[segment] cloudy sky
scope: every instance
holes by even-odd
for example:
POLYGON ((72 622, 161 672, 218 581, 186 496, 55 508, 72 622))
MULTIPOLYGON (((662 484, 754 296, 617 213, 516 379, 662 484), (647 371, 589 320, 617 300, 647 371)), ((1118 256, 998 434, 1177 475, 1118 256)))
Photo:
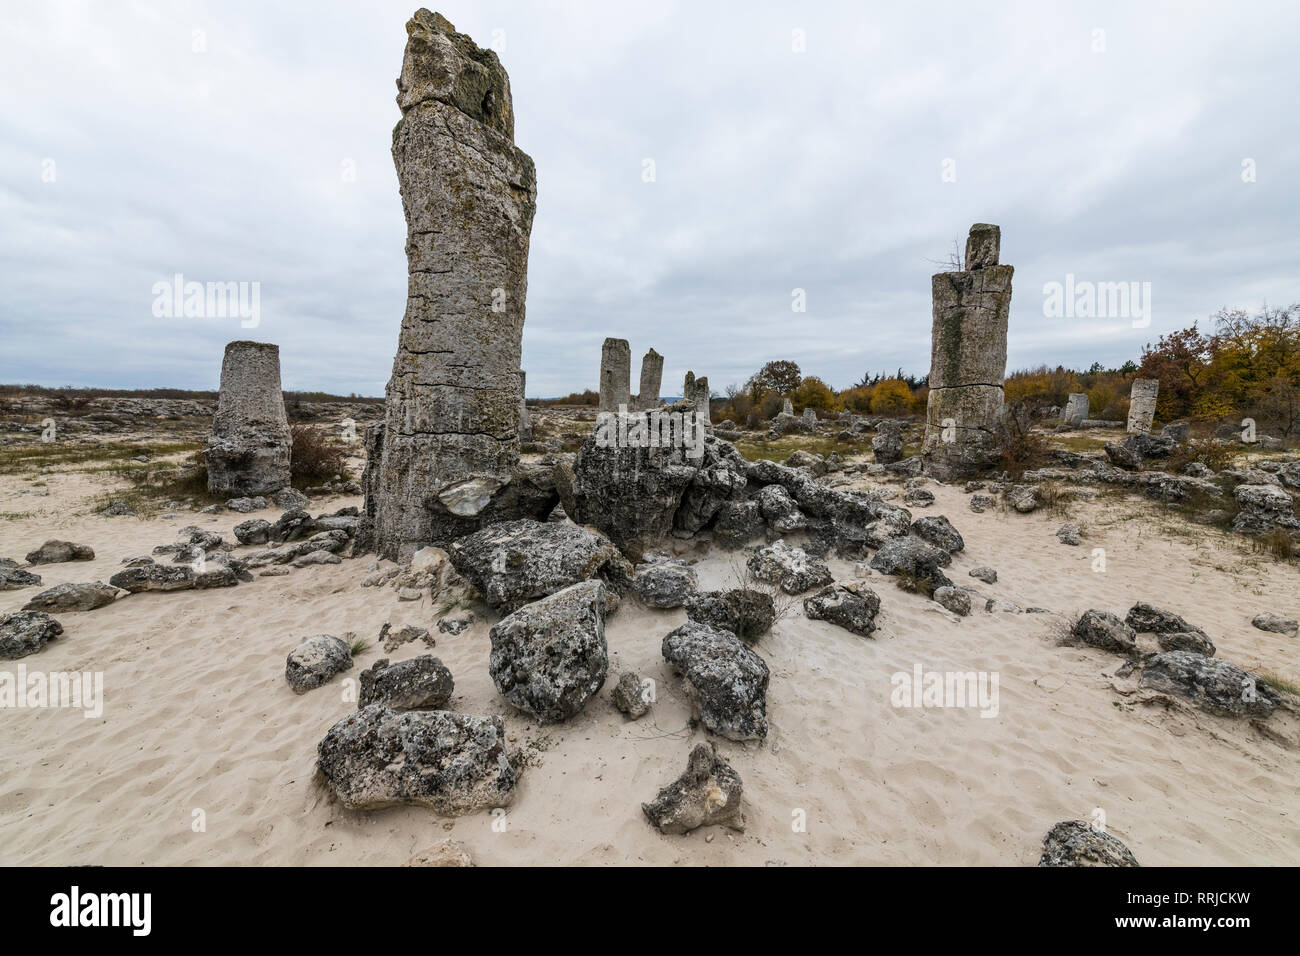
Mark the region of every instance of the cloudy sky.
MULTIPOLYGON (((1226 307, 1300 301, 1299 5, 1295 3, 1035 3, 477 2, 454 0, 435 7, 480 44, 497 48, 512 80, 518 144, 537 161, 538 209, 532 237, 524 350, 530 397, 596 386, 601 341, 609 335, 630 339, 635 362, 651 345, 665 356, 664 394, 675 394, 688 367, 720 389, 771 359, 786 358, 844 388, 870 370, 929 370, 930 278, 974 221, 1002 225, 1002 260, 1016 266, 1008 365, 1122 363, 1159 335, 1226 307), (1043 288, 1070 275, 1078 282, 1150 282, 1150 316, 1048 316, 1043 288), (793 290, 804 289, 806 312, 792 312, 793 290)), ((0 35, 0 382, 214 388, 225 341, 249 337, 280 344, 285 388, 383 394, 406 296, 405 228, 389 149, 400 60, 413 3, 61 2, 6 4, 0 35), (179 273, 187 280, 260 283, 260 326, 245 330, 236 319, 155 316, 153 286, 179 273)))

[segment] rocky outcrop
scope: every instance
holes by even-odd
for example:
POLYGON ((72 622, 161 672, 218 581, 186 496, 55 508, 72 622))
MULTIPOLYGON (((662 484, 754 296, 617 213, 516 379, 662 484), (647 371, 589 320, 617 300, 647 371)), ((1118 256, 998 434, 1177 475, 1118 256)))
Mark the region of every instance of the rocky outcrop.
POLYGON ((626 587, 632 567, 606 537, 570 524, 550 523, 524 519, 491 526, 452 543, 448 554, 453 565, 491 606, 511 611, 582 581, 599 578, 619 590, 626 587))
POLYGON ((926 583, 932 592, 936 588, 953 585, 951 581, 940 569, 950 566, 952 559, 948 551, 916 538, 906 537, 889 540, 879 549, 870 561, 870 567, 885 574, 909 577, 926 583))
POLYGON ((654 800, 641 806, 649 822, 665 834, 674 835, 686 833, 701 826, 720 825, 743 831, 744 827, 741 806, 743 787, 740 777, 718 753, 712 743, 700 743, 691 751, 686 771, 671 784, 661 790, 654 800))
POLYGON ((519 470, 519 375, 530 233, 537 202, 534 162, 514 144, 514 115, 508 77, 495 52, 480 48, 440 15, 421 9, 409 20, 397 100, 402 114, 392 136, 392 148, 408 231, 408 297, 391 378, 387 386, 384 422, 367 430, 366 527, 359 537, 383 557, 401 561, 426 544, 444 545, 491 522, 527 516, 544 519, 553 506, 534 501, 525 486, 528 472, 519 470))
POLYGON ((290 464, 292 440, 285 412, 281 385, 278 345, 237 340, 226 345, 222 366, 220 393, 211 432, 206 442, 204 453, 208 475, 208 489, 211 494, 256 495, 270 493, 290 485, 290 464))
POLYGON ((1138 867, 1139 863, 1130 850, 1118 839, 1100 830, 1094 828, 1084 821, 1065 821, 1055 825, 1044 838, 1043 847, 1038 866, 1043 867, 1138 867))
POLYGON ((510 805, 518 777, 506 751, 503 718, 474 716, 441 711, 411 711, 399 713, 379 702, 353 712, 332 726, 318 746, 318 769, 325 783, 347 809, 372 810, 403 804, 426 806, 445 816, 510 805))
POLYGON ((0 617, 0 660, 18 659, 41 651, 51 641, 63 633, 63 628, 57 620, 44 612, 23 610, 0 617))
POLYGON ((1263 535, 1279 529, 1295 534, 1300 531, 1300 520, 1295 515, 1293 499, 1284 488, 1273 484, 1243 484, 1234 488, 1234 495, 1241 511, 1233 518, 1231 527, 1236 532, 1253 535, 1263 535))
POLYGON ((833 575, 824 563, 809 556, 802 548, 792 547, 783 541, 778 542, 761 549, 751 556, 747 563, 750 574, 757 580, 776 585, 787 594, 797 595, 816 587, 822 587, 832 582, 833 575))
POLYGON ((607 675, 608 655, 604 632, 606 597, 604 584, 596 579, 578 583, 520 608, 492 627, 489 669, 497 690, 509 703, 546 723, 559 723, 579 713, 603 685, 607 675))
POLYGON ((700 720, 706 728, 727 738, 739 741, 764 738, 767 733, 766 700, 769 672, 766 663, 733 633, 689 621, 665 637, 662 646, 663 656, 683 678, 685 686, 700 720))

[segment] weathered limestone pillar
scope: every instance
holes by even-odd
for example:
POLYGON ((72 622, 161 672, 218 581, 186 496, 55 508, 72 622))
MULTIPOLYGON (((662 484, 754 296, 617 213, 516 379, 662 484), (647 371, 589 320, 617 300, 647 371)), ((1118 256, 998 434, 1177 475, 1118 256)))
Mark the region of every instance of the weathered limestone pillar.
POLYGON ((702 376, 697 379, 692 371, 687 371, 683 387, 683 401, 691 403, 703 422, 706 431, 712 432, 710 399, 711 393, 707 376, 702 376))
POLYGON ((997 458, 997 433, 1002 414, 1008 320, 1013 266, 999 265, 1000 229, 996 225, 976 224, 971 228, 966 247, 966 270, 936 274, 932 279, 932 355, 926 429, 923 448, 927 466, 938 476, 953 476, 991 465, 997 458))
POLYGON ((630 345, 626 339, 605 338, 602 348, 600 375, 600 393, 599 411, 618 412, 620 404, 627 407, 630 403, 630 345))
POLYGON ((528 414, 526 404, 526 371, 521 369, 519 373, 519 442, 531 441, 532 437, 531 423, 528 414))
POLYGON ((802 424, 805 429, 809 431, 814 431, 816 427, 818 419, 815 410, 811 408, 806 408, 802 416, 802 424))
POLYGON ((788 398, 784 399, 782 410, 779 414, 783 416, 794 417, 794 411, 791 399, 788 398))
POLYGON ((1063 417, 1064 424, 1077 428, 1088 416, 1090 404, 1089 397, 1086 393, 1070 393, 1063 417))
POLYGON ((513 143, 514 123, 509 79, 495 52, 479 48, 440 15, 421 9, 409 20, 397 100, 402 116, 393 132, 392 149, 408 231, 408 297, 381 428, 365 475, 367 540, 384 557, 403 559, 422 545, 444 543, 487 522, 512 518, 517 490, 511 484, 519 460, 521 332, 524 323, 529 239, 535 211, 536 178, 533 160, 513 143))
POLYGON ((238 496, 272 493, 290 485, 290 456, 292 443, 281 388, 278 345, 248 341, 234 341, 226 346, 223 359, 218 402, 211 432, 205 446, 209 492, 238 496))
POLYGON ((1150 432, 1155 414, 1159 383, 1157 379, 1135 379, 1131 389, 1127 429, 1128 433, 1140 433, 1145 434, 1150 432))
POLYGON ((663 357, 652 348, 642 358, 637 401, 637 408, 643 410, 653 409, 659 405, 659 397, 662 379, 663 357))

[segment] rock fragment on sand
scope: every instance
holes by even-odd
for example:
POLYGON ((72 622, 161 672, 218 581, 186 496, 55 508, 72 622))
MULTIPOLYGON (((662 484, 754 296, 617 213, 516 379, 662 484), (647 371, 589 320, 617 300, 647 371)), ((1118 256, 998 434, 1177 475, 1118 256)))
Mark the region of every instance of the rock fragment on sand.
POLYGON ((402 864, 403 867, 431 867, 436 868, 469 867, 475 866, 471 856, 463 846, 451 840, 445 840, 411 857, 406 863, 402 864))
POLYGON ((1102 650, 1129 655, 1136 653, 1136 636, 1133 628, 1113 613, 1097 609, 1090 609, 1081 616, 1072 628, 1072 636, 1083 643, 1102 650))
POLYGON ((953 584, 940 569, 951 564, 951 555, 945 550, 915 537, 901 537, 888 540, 870 560, 870 567, 885 574, 909 576, 927 582, 932 589, 953 584))
POLYGON ((506 751, 503 719, 499 716, 475 716, 442 711, 410 711, 399 713, 379 702, 353 712, 332 726, 318 746, 318 768, 326 784, 348 810, 373 810, 404 804, 424 806, 444 815, 455 815, 510 805, 518 777, 506 751))
POLYGON ((19 611, 0 618, 0 660, 13 660, 39 652, 51 641, 63 633, 62 625, 48 614, 38 611, 19 611))
POLYGON ((325 684, 337 674, 349 669, 353 666, 351 651, 348 644, 339 638, 331 635, 323 634, 308 638, 287 655, 285 675, 286 680, 295 694, 301 694, 325 684))
POLYGON ((803 601, 805 615, 810 619, 827 621, 861 636, 871 636, 876 628, 875 619, 880 609, 880 598, 871 588, 856 582, 830 584, 803 601))
POLYGON ((1271 612, 1266 612, 1255 616, 1252 620, 1252 626, 1261 630, 1282 634, 1286 636, 1295 637, 1300 630, 1300 622, 1271 612))
POLYGON ((767 733, 766 700, 769 672, 766 662, 732 633, 689 620, 665 637, 662 646, 663 656, 682 677, 697 714, 706 728, 729 739, 739 741, 765 738, 767 733))
POLYGON ((26 561, 31 565, 93 560, 95 556, 94 550, 89 546, 61 540, 52 539, 46 541, 39 547, 26 555, 26 561))
POLYGON ((1087 822, 1075 820, 1058 823, 1045 836, 1038 867, 1136 867, 1140 864, 1130 850, 1118 839, 1093 827, 1087 822))
POLYGON ((833 575, 824 563, 808 555, 802 548, 792 547, 783 541, 778 541, 773 544, 761 549, 751 556, 747 563, 748 570, 756 580, 778 585, 786 594, 795 595, 833 582, 833 575))
POLYGON ((997 572, 993 567, 982 566, 969 570, 969 576, 988 584, 993 584, 997 582, 998 576, 997 572))
POLYGON ((1185 650, 1176 650, 1154 655, 1145 662, 1139 684, 1144 689, 1179 696, 1207 712, 1230 717, 1268 717, 1280 702, 1280 696, 1255 675, 1225 661, 1185 650))
POLYGON ((42 581, 41 576, 25 570, 14 567, 0 567, 0 591, 11 590, 40 585, 42 581))
POLYGON ((66 583, 57 585, 32 597, 22 609, 30 611, 65 612, 77 612, 94 610, 112 603, 117 598, 118 588, 99 582, 91 583, 66 583))
POLYGON ((947 610, 962 617, 969 616, 972 606, 970 594, 963 589, 953 586, 944 586, 935 589, 932 596, 935 601, 947 610))
POLYGON ((401 646, 419 640, 431 648, 435 646, 435 640, 426 628, 412 625, 406 625, 395 631, 392 628, 391 624, 386 622, 381 628, 378 639, 386 653, 392 653, 401 646))
POLYGON ((358 710, 373 703, 382 703, 396 711, 442 709, 452 697, 454 686, 452 674, 439 658, 429 655, 423 655, 391 665, 387 658, 379 659, 369 668, 361 672, 358 710))
POLYGON ((964 550, 964 540, 945 515, 919 517, 911 526, 912 532, 925 541, 950 553, 954 553, 964 550))
POLYGON ((633 720, 637 720, 650 710, 652 702, 648 684, 635 672, 627 671, 622 674, 611 694, 611 701, 617 709, 633 720))
POLYGON ((1056 536, 1061 543, 1071 546, 1078 546, 1080 542, 1081 530, 1077 524, 1071 523, 1066 523, 1060 527, 1056 533, 1056 536))
POLYGON ((642 805, 642 809, 650 823, 665 834, 674 835, 684 834, 701 826, 722 825, 743 832, 744 826, 741 804, 743 789, 740 777, 718 753, 712 743, 700 743, 691 751, 686 771, 672 783, 660 791, 653 801, 642 805))

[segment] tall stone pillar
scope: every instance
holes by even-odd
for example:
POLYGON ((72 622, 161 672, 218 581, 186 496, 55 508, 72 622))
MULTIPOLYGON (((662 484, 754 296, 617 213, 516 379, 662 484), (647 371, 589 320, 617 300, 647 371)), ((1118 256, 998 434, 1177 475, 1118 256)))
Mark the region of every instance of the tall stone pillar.
POLYGON ((707 431, 712 432, 710 404, 711 392, 707 376, 702 376, 697 379, 692 371, 688 371, 685 375, 682 400, 691 403, 702 420, 707 431))
POLYGON ((1127 425, 1127 432, 1146 434, 1150 432, 1155 415, 1159 383, 1157 379, 1135 379, 1132 385, 1130 396, 1130 404, 1127 425))
POLYGON ((637 408, 643 410, 653 409, 658 406, 662 379, 663 357, 652 348, 642 358, 637 399, 637 408))
POLYGON ((1090 406, 1089 397, 1086 393, 1070 393, 1067 406, 1063 416, 1064 423, 1069 426, 1078 427, 1088 416, 1090 406))
POLYGON ((290 460, 292 441, 285 410, 281 385, 278 345, 248 341, 235 341, 226 345, 222 365, 219 396, 212 429, 205 445, 209 492, 238 496, 272 493, 290 485, 290 460))
POLYGON ((482 49, 440 15, 421 9, 409 20, 397 99, 402 115, 392 136, 392 149, 407 226, 408 294, 383 420, 365 476, 367 539, 383 557, 402 559, 425 544, 442 544, 487 522, 514 517, 512 480, 519 460, 520 366, 530 232, 535 212, 536 178, 533 160, 513 143, 514 121, 509 79, 494 51, 482 49))
POLYGON ((966 268, 962 271, 935 274, 932 278, 932 356, 925 436, 922 449, 928 469, 939 477, 963 475, 991 465, 998 458, 997 437, 1002 414, 1009 309, 1014 267, 998 264, 1001 231, 997 225, 975 224, 970 231, 966 248, 966 268))
POLYGON ((605 338, 602 349, 600 376, 600 393, 599 410, 603 411, 618 412, 620 405, 626 406, 630 405, 630 366, 631 354, 628 340, 612 338, 605 338))

